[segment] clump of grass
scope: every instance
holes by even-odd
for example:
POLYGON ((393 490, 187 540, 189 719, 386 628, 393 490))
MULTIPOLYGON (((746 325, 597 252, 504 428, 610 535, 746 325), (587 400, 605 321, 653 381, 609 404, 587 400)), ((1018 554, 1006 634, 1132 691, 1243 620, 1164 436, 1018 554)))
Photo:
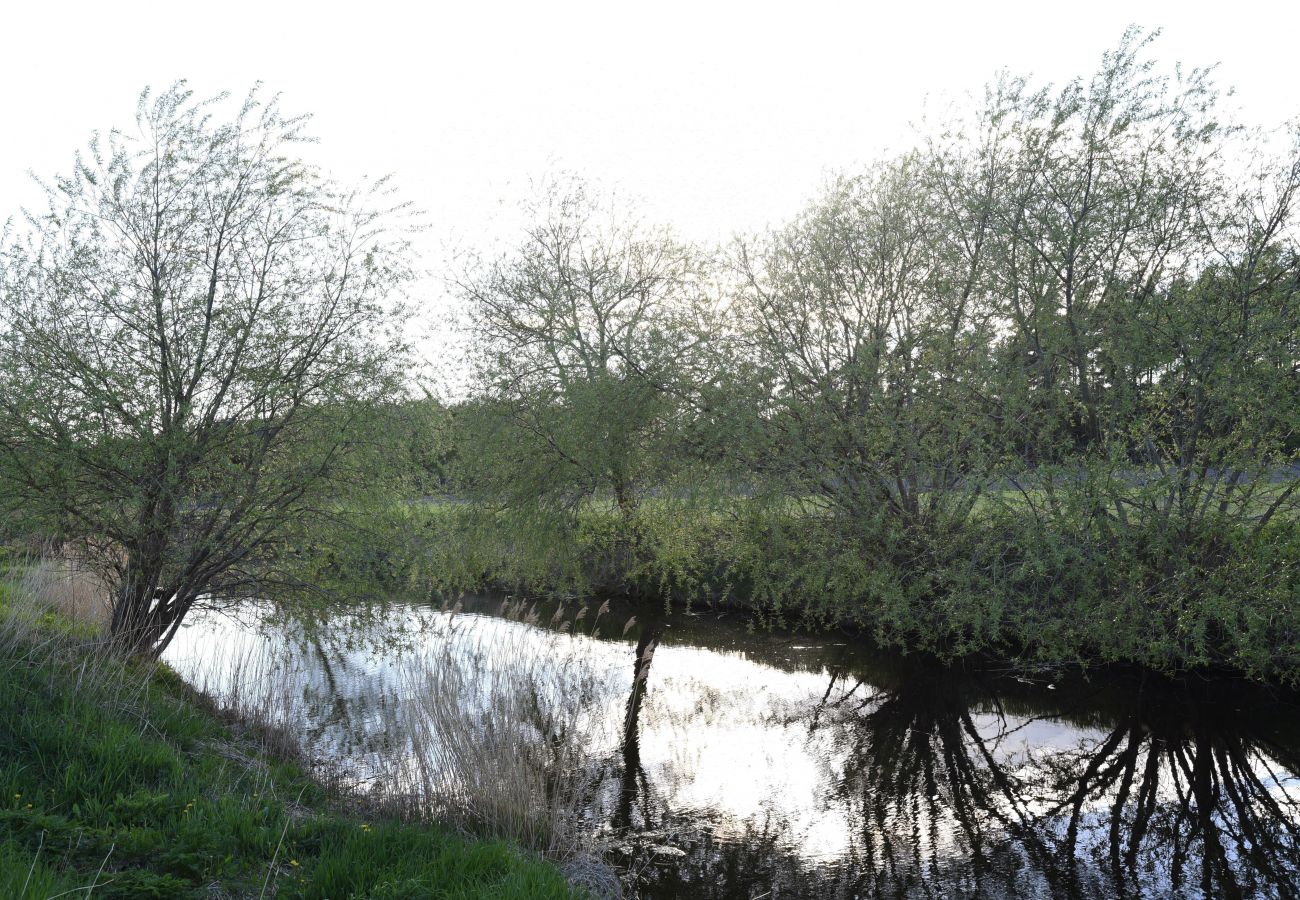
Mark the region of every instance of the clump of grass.
POLYGON ((285 627, 266 608, 249 610, 229 640, 182 641, 177 661, 192 684, 222 712, 255 729, 281 755, 292 755, 360 808, 415 822, 437 822, 478 838, 503 839, 556 862, 571 884, 594 896, 619 896, 618 876, 604 861, 592 822, 585 820, 598 774, 591 750, 593 740, 612 743, 612 735, 596 735, 609 721, 593 715, 604 678, 613 674, 592 666, 558 610, 552 618, 561 631, 538 630, 536 609, 520 605, 504 610, 513 621, 457 615, 459 609, 437 612, 401 607, 386 614, 380 623, 363 616, 366 630, 384 635, 377 645, 348 634, 347 616, 340 616, 329 635, 285 627), (390 680, 370 680, 365 663, 390 666, 390 680), (368 702, 348 708, 353 691, 368 702))
MULTIPOLYGON (((276 757, 307 761, 308 754, 300 733, 303 713, 299 703, 306 677, 303 659, 260 640, 233 647, 222 641, 207 649, 198 665, 187 666, 185 670, 186 685, 214 712, 228 722, 236 724, 247 733, 255 735, 261 751, 276 757)), ((235 628, 251 628, 251 623, 232 623, 235 628)))
POLYGON ((591 749, 610 744, 607 719, 592 714, 603 705, 603 687, 610 674, 593 665, 567 631, 568 622, 557 632, 518 626, 535 619, 536 612, 520 604, 509 611, 520 625, 477 629, 471 624, 451 627, 430 652, 413 660, 402 669, 402 702, 396 710, 400 729, 409 736, 408 793, 438 816, 470 831, 505 837, 552 857, 571 860, 595 854, 592 823, 584 820, 599 774, 591 749))
MULTIPOLYGON (((375 651, 396 675, 393 682, 372 686, 356 658, 343 649, 352 643, 335 633, 337 655, 322 647, 329 638, 296 641, 276 630, 259 641, 227 641, 219 650, 200 638, 203 658, 184 658, 184 669, 197 687, 240 720, 294 742, 295 752, 365 807, 384 810, 407 821, 436 821, 470 835, 506 840, 557 862, 571 882, 598 897, 619 894, 618 876, 605 863, 588 810, 601 772, 593 747, 615 745, 614 722, 602 714, 614 671, 593 663, 559 610, 552 617, 555 630, 538 629, 536 609, 519 604, 503 610, 506 619, 415 612, 409 622, 396 610, 378 629, 386 635, 411 630, 416 640, 398 638, 375 651), (379 688, 384 696, 349 712, 361 718, 345 726, 333 701, 315 708, 305 699, 324 690, 327 699, 379 688)), ((242 624, 245 636, 259 629, 256 615, 242 624)), ((597 628, 601 613, 578 621, 583 628, 597 628)))
POLYGON ((95 629, 103 629, 108 625, 111 615, 111 589, 107 580, 85 561, 71 553, 57 556, 40 558, 25 568, 19 582, 19 593, 51 609, 71 622, 83 624, 95 629))

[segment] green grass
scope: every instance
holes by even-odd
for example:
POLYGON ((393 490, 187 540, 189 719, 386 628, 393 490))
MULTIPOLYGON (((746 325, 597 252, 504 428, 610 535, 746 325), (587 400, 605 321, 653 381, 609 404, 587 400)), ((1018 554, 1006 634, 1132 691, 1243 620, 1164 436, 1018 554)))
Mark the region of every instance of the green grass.
POLYGON ((569 897, 571 890, 556 868, 507 844, 470 840, 442 829, 376 818, 364 819, 290 761, 268 757, 201 706, 168 670, 147 671, 113 661, 77 660, 68 637, 46 629, 43 649, 34 652, 30 638, 0 642, 0 898, 43 898, 61 895, 101 898, 195 897, 390 898, 452 898, 569 897))

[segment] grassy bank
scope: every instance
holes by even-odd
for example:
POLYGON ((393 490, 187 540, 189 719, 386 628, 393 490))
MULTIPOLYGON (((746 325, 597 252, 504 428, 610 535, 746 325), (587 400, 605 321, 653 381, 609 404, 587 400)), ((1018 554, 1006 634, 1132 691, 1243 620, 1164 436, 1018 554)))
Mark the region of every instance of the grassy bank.
POLYGON ((88 653, 89 632, 56 613, 19 602, 11 586, 0 586, 0 855, 0 896, 18 898, 67 896, 118 897, 486 898, 571 896, 570 888, 556 868, 503 842, 471 840, 440 828, 411 824, 357 809, 315 780, 296 761, 269 752, 266 738, 224 721, 165 668, 144 667, 88 653))
POLYGON ((1119 527, 1093 515, 1076 497, 1047 514, 1001 496, 982 500, 965 519, 903 530, 881 520, 849 522, 811 504, 734 499, 710 504, 668 501, 644 502, 631 522, 610 505, 588 504, 568 513, 492 511, 468 504, 419 504, 392 514, 383 552, 346 563, 372 576, 444 592, 493 586, 530 592, 574 594, 631 593, 677 603, 722 604, 749 609, 762 625, 778 629, 846 627, 884 644, 948 657, 985 653, 1040 663, 1123 662, 1167 673, 1222 670, 1276 683, 1300 684, 1300 523, 1292 516, 1277 516, 1263 528, 1210 522, 1203 527, 1119 527))

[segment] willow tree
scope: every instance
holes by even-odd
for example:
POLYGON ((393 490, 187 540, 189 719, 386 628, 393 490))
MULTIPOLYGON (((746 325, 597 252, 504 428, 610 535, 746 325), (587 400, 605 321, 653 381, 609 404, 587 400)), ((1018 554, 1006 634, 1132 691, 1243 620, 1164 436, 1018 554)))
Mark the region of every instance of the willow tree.
POLYGON ((1255 532, 1296 503, 1292 481, 1276 476, 1294 462, 1297 427, 1295 354, 1297 285, 1296 199, 1300 190, 1300 158, 1295 141, 1265 154, 1255 134, 1225 123, 1217 89, 1204 69, 1162 75, 1148 53, 1153 36, 1132 29, 1088 79, 1076 79, 1055 92, 1006 82, 996 117, 1006 150, 996 168, 986 279, 989 302, 1001 322, 998 352, 1005 369, 990 387, 1005 408, 1003 438, 1037 488, 1022 495, 1037 516, 1082 523, 1106 542, 1118 535, 1163 540, 1167 574, 1185 564, 1183 553, 1198 531, 1203 538, 1243 526, 1255 532))
POLYGON ((591 497, 611 498, 625 520, 634 517, 640 493, 659 484, 668 436, 682 422, 682 394, 695 379, 688 372, 708 332, 699 328, 706 266, 702 256, 666 229, 643 225, 626 211, 593 197, 581 182, 553 185, 525 209, 530 220, 519 246, 498 258, 474 262, 458 284, 469 313, 479 390, 478 402, 465 409, 478 436, 473 454, 475 485, 486 494, 511 506, 548 505, 565 509, 591 497))
POLYGON ((761 427, 755 466, 798 495, 819 497, 850 522, 880 521, 906 529, 927 528, 967 516, 976 497, 971 477, 984 478, 985 423, 980 376, 994 333, 974 287, 980 272, 977 219, 959 221, 942 213, 930 161, 915 153, 857 176, 840 177, 794 224, 738 248, 740 325, 759 377, 761 427))
POLYGON ((181 83, 159 94, 141 94, 134 131, 95 135, 69 175, 47 185, 48 209, 9 231, 0 268, 0 456, 4 499, 73 540, 113 583, 111 635, 133 651, 159 653, 194 606, 251 592, 280 577, 287 536, 335 508, 359 479, 366 410, 398 389, 400 324, 394 299, 408 276, 406 245, 386 188, 342 191, 299 157, 306 118, 282 116, 277 103, 253 92, 226 117, 227 98, 199 100, 181 83))

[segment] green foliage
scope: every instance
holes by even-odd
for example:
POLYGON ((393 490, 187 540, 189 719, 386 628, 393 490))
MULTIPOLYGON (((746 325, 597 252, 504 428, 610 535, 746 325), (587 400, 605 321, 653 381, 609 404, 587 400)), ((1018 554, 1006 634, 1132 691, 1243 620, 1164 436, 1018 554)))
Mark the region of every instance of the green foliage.
POLYGON ((1296 531, 1300 524, 1300 248, 1296 241, 1300 133, 1268 134, 1225 123, 1207 70, 1163 74, 1150 55, 1151 37, 1132 29, 1093 74, 1051 89, 1006 75, 988 87, 982 106, 944 122, 910 152, 834 178, 793 221, 712 255, 598 198, 579 180, 551 186, 526 211, 529 221, 512 252, 470 262, 455 279, 470 325, 474 394, 458 405, 397 401, 386 297, 409 278, 402 239, 383 238, 387 214, 320 181, 291 157, 302 124, 251 98, 232 123, 216 125, 180 86, 141 105, 141 124, 167 137, 167 153, 114 136, 54 191, 52 212, 5 246, 0 285, 0 499, 10 501, 6 529, 43 528, 74 536, 120 587, 114 629, 138 629, 154 647, 192 604, 273 582, 314 585, 316 596, 455 591, 486 584, 561 594, 621 591, 695 603, 744 602, 770 627, 851 625, 890 643, 948 654, 991 650, 1049 660, 1125 660, 1164 669, 1221 666, 1268 678, 1296 680, 1296 531), (285 224, 280 270, 237 278, 268 237, 212 226, 252 207, 285 224), (359 215, 361 241, 339 248, 333 228, 340 207, 359 215), (113 221, 159 236, 162 252, 114 239, 113 221), (180 198, 160 205, 158 183, 180 198))
POLYGON ((887 516, 876 517, 870 531, 808 503, 768 503, 751 498, 710 505, 662 500, 644 501, 630 524, 612 504, 590 504, 569 518, 538 521, 463 503, 423 507, 396 524, 387 546, 406 546, 408 586, 450 595, 487 586, 543 594, 633 594, 684 604, 737 606, 752 611, 758 624, 777 629, 849 627, 885 644, 949 657, 991 652, 1045 662, 1129 662, 1168 672, 1209 668, 1236 671, 1261 679, 1300 684, 1300 520, 1276 521, 1261 532, 1207 528, 1189 537, 1150 532, 1126 532, 1122 540, 1089 519, 1087 501, 1074 504, 1072 517, 1037 520, 1009 494, 984 503, 969 524, 940 535, 895 532, 887 516), (1163 568, 1176 554, 1179 561, 1167 575, 1163 568))
POLYGON ((0 895, 15 900, 41 900, 88 887, 93 882, 85 881, 47 865, 38 853, 29 851, 14 842, 0 842, 0 895))

